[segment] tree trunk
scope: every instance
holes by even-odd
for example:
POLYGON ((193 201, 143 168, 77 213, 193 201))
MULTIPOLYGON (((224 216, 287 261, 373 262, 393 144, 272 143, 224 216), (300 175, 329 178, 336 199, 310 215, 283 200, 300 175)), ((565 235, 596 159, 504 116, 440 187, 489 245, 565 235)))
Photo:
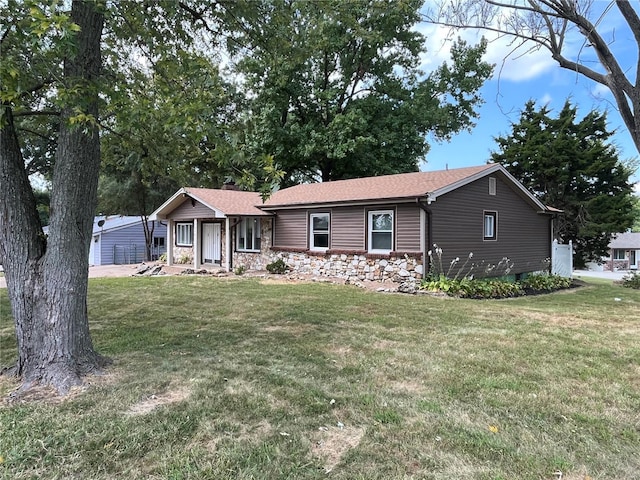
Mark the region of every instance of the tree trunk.
POLYGON ((143 227, 145 239, 145 261, 153 261, 153 247, 154 249, 153 240, 153 235, 155 228, 155 222, 152 222, 151 228, 149 225, 148 215, 144 214, 140 216, 143 227))
POLYGON ((98 371, 106 360, 95 352, 89 333, 87 310, 88 258, 97 193, 97 184, 100 162, 99 138, 96 123, 98 112, 97 80, 101 70, 100 44, 103 20, 98 3, 73 0, 71 14, 72 20, 80 26, 73 55, 65 60, 64 71, 65 87, 78 93, 62 111, 52 184, 51 207, 51 220, 47 239, 43 236, 34 198, 25 169, 9 108, 5 107, 5 120, 0 131, 0 189, 3 193, 3 203, 0 209, 0 251, 5 263, 6 280, 16 328, 18 359, 13 372, 22 379, 24 390, 36 384, 52 386, 63 395, 71 386, 81 384, 83 374, 98 371), (79 111, 86 115, 85 120, 72 125, 70 120, 79 111))

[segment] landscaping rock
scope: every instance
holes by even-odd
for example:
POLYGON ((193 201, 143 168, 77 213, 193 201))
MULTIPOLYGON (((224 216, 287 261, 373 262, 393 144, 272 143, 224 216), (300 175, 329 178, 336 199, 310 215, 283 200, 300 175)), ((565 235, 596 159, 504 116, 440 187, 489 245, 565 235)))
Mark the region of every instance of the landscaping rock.
POLYGON ((134 273, 134 275, 141 275, 146 273, 151 267, 148 265, 144 263, 143 263, 139 265, 134 273))
POLYGON ((416 287, 414 283, 408 282, 403 282, 397 287, 397 291, 400 293, 412 294, 416 294, 416 287))

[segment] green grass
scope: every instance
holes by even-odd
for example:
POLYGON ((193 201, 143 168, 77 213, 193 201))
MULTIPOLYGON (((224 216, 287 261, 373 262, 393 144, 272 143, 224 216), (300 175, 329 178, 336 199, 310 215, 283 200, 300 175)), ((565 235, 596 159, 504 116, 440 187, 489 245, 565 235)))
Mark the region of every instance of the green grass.
MULTIPOLYGON (((158 277, 90 280, 89 309, 93 340, 99 351, 115 359, 106 376, 89 379, 90 387, 63 400, 0 405, 0 478, 13 479, 324 479, 553 479, 555 470, 562 470, 565 479, 633 479, 640 470, 640 292, 596 280, 580 289, 529 298, 481 301, 374 293, 347 286, 266 282, 255 279, 218 279, 206 277, 158 277)), ((16 356, 6 290, 0 290, 0 364, 7 364, 16 356)), ((6 396, 16 384, 0 378, 0 394, 6 396)))

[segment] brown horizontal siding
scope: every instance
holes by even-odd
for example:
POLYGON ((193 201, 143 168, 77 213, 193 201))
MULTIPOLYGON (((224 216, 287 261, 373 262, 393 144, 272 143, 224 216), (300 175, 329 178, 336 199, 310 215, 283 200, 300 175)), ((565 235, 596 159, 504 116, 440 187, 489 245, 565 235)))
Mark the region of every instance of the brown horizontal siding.
POLYGON ((192 207, 191 199, 187 198, 183 203, 169 214, 167 218, 178 221, 187 220, 192 220, 196 218, 200 219, 215 218, 215 212, 210 209, 201 203, 196 201, 192 207))
POLYGON ((420 209, 417 205, 401 204, 396 207, 396 238, 395 249, 399 251, 420 251, 420 209))
POLYGON ((274 230, 274 246, 288 247, 306 249, 307 247, 307 211, 302 210, 284 210, 278 211, 275 219, 274 230))
POLYGON ((365 250, 366 224, 366 216, 364 208, 360 207, 339 207, 331 209, 331 237, 330 248, 333 250, 365 250))
MULTIPOLYGON (((432 241, 442 249, 442 264, 446 274, 452 260, 458 256, 461 260, 453 269, 454 273, 466 260, 471 252, 473 256, 464 272, 473 264, 483 269, 488 265, 496 265, 506 256, 514 265, 510 273, 514 274, 539 270, 545 267, 545 260, 550 257, 550 216, 540 214, 505 182, 501 174, 496 174, 496 196, 489 195, 489 177, 485 177, 444 195, 438 198, 430 207, 433 213, 431 221, 432 233, 432 241), (497 241, 483 241, 483 227, 484 211, 497 211, 497 241)), ((481 276, 482 272, 478 267, 474 273, 481 276)))

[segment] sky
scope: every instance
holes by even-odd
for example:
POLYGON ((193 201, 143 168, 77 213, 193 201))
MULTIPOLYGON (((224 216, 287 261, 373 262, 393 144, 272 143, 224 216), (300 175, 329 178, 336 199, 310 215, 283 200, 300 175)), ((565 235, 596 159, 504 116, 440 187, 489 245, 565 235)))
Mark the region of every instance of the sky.
MULTIPOLYGON (((600 85, 578 74, 559 67, 546 49, 527 54, 523 49, 519 54, 507 56, 511 48, 507 41, 493 38, 491 32, 480 32, 465 30, 457 33, 469 42, 475 44, 483 34, 490 42, 485 60, 495 65, 494 75, 480 90, 485 103, 479 109, 480 116, 471 132, 464 132, 454 136, 451 141, 439 143, 431 140, 431 148, 421 169, 429 171, 485 164, 493 151, 498 150, 494 137, 510 135, 512 123, 518 123, 521 111, 528 100, 534 100, 537 108, 547 105, 551 110, 551 116, 557 116, 568 98, 578 109, 578 119, 582 118, 592 110, 607 111, 609 130, 616 130, 613 141, 618 148, 621 160, 636 159, 639 155, 608 91, 600 85)), ((638 54, 636 44, 629 30, 615 7, 603 17, 599 27, 610 42, 610 47, 623 68, 632 70, 637 63, 638 54)), ((449 47, 445 39, 449 30, 441 27, 422 23, 417 29, 427 37, 428 53, 423 58, 422 70, 428 71, 448 59, 449 47)), ((575 35, 567 42, 568 51, 597 68, 592 48, 584 46, 582 39, 575 35)), ((640 171, 636 171, 631 180, 636 184, 636 193, 640 194, 640 171)))

